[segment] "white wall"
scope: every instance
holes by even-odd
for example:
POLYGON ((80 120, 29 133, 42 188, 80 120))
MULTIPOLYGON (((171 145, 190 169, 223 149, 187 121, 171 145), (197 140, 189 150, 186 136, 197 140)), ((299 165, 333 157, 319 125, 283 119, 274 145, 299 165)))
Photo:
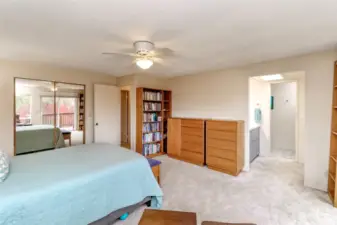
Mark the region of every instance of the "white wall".
POLYGON ((305 138, 306 126, 306 101, 306 92, 305 87, 306 89, 305 77, 305 73, 303 72, 298 72, 297 75, 297 107, 298 113, 297 111, 296 128, 296 132, 297 130, 296 137, 297 143, 296 150, 297 148, 296 155, 297 162, 304 163, 305 158, 306 144, 305 138))
POLYGON ((14 77, 48 80, 81 84, 86 85, 86 142, 90 144, 93 140, 93 84, 95 83, 115 85, 117 79, 113 76, 87 71, 65 68, 51 66, 34 63, 14 62, 10 61, 0 60, 0 104, 2 108, 0 111, 0 149, 3 149, 13 156, 14 150, 14 132, 13 121, 14 111, 13 107, 14 101, 14 77))
POLYGON ((295 138, 296 130, 297 104, 297 82, 284 82, 282 83, 271 84, 271 94, 274 98, 274 108, 271 112, 271 144, 272 150, 290 150, 295 151, 296 147, 296 140, 295 138))
POLYGON ((327 177, 330 137, 332 90, 334 61, 337 59, 337 54, 333 51, 324 52, 289 58, 247 66, 235 69, 213 72, 190 76, 177 77, 170 80, 170 86, 172 90, 173 104, 173 116, 226 118, 241 119, 246 120, 245 169, 249 169, 249 144, 248 121, 249 117, 248 100, 248 77, 266 74, 286 73, 292 71, 304 71, 306 76, 305 81, 305 88, 306 92, 305 101, 305 130, 304 141, 306 148, 304 160, 304 185, 323 190, 327 190, 327 177))
POLYGON ((249 78, 249 130, 259 126, 260 128, 260 156, 269 156, 271 148, 270 147, 271 143, 270 136, 270 99, 271 93, 270 84, 267 82, 259 81, 254 78, 249 78), (255 110, 257 107, 258 103, 261 110, 261 123, 255 123, 255 110))

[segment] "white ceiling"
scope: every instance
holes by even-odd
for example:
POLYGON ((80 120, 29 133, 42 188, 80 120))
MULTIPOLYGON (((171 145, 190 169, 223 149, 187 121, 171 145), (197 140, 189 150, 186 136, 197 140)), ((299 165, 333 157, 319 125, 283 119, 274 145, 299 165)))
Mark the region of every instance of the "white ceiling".
POLYGON ((264 61, 327 49, 334 48, 337 42, 337 0, 171 0, 28 0, 1 0, 0 5, 0 58, 16 60, 43 62, 60 66, 66 66, 97 71, 119 76, 141 72, 134 66, 130 66, 131 60, 127 58, 120 58, 102 55, 101 52, 114 51, 131 47, 133 41, 145 39, 153 41, 159 47, 167 47, 176 51, 177 57, 165 59, 165 66, 154 65, 147 73, 165 76, 172 76, 196 73, 264 61))

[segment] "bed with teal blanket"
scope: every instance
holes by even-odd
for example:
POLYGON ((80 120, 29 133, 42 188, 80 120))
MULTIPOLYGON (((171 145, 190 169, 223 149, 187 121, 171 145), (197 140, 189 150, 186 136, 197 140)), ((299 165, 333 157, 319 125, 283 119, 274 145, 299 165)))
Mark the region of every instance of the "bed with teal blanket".
POLYGON ((162 192, 145 157, 139 154, 121 147, 107 144, 89 144, 18 156, 12 157, 9 177, 0 186, 0 225, 7 225, 77 225, 88 224, 101 218, 116 210, 135 204, 150 196, 152 207, 160 208, 162 201, 162 192))
POLYGON ((30 126, 16 126, 16 154, 21 154, 50 149, 61 148, 65 147, 65 142, 62 133, 60 129, 51 125, 34 125, 30 126), (56 140, 54 142, 54 136, 56 140))

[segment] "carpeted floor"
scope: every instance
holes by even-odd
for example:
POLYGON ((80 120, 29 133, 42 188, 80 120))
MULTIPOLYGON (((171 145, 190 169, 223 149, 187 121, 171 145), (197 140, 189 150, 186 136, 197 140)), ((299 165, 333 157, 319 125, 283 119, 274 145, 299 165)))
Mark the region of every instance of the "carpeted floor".
MULTIPOLYGON (((243 172, 238 177, 234 177, 204 168, 172 159, 166 156, 162 156, 157 158, 162 160, 161 180, 164 194, 163 209, 198 212, 198 225, 204 220, 211 220, 227 222, 251 222, 260 225, 337 225, 337 209, 333 208, 326 193, 303 187, 303 166, 290 160, 270 157, 266 158, 258 157, 251 166, 251 171, 247 173, 243 172)), ((144 207, 131 214, 126 221, 120 221, 115 224, 119 225, 136 225, 141 217, 144 207)))

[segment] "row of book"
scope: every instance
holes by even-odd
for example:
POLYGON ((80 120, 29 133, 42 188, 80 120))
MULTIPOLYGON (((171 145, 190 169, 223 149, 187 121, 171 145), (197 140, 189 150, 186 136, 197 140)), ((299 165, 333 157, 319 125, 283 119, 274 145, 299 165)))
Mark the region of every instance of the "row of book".
POLYGON ((143 121, 146 122, 152 122, 161 121, 161 117, 159 116, 155 113, 144 113, 143 116, 143 121))
POLYGON ((161 129, 161 123, 144 123, 143 126, 143 133, 154 132, 159 132, 161 129))
POLYGON ((144 111, 161 111, 161 103, 144 103, 144 111))
POLYGON ((143 145, 143 155, 144 155, 147 156, 145 155, 155 154, 160 152, 160 145, 159 143, 157 144, 147 144, 143 145))
POLYGON ((160 92, 147 92, 147 91, 143 93, 143 99, 146 100, 156 101, 160 101, 162 100, 162 96, 160 92))
POLYGON ((161 132, 154 132, 156 133, 151 133, 143 134, 143 143, 145 144, 149 142, 160 141, 161 139, 161 132))

